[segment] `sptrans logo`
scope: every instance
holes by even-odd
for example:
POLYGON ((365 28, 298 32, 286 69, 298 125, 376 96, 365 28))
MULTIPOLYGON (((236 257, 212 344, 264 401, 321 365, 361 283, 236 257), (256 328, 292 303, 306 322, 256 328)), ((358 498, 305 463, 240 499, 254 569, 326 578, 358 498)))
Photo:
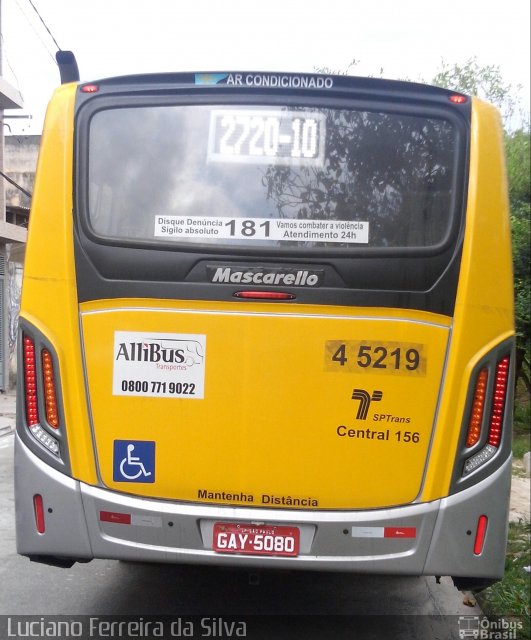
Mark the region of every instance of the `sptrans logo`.
POLYGON ((161 397, 203 398, 204 388, 206 345, 206 336, 202 335, 132 332, 116 331, 114 335, 113 370, 113 395, 161 397))
POLYGON ((366 420, 371 402, 381 401, 383 397, 383 392, 378 390, 373 392, 372 394, 363 389, 353 389, 352 400, 358 400, 359 404, 356 419, 359 420, 366 420))

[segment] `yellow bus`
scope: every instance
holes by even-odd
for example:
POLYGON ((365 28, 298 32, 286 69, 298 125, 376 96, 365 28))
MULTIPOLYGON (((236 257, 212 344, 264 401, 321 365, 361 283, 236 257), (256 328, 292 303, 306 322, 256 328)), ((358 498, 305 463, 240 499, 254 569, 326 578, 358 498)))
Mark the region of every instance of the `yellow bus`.
POLYGON ((66 82, 55 92, 47 111, 32 204, 20 317, 16 487, 17 551, 33 560, 64 567, 96 558, 381 574, 452 576, 457 587, 481 588, 503 575, 510 480, 514 326, 510 236, 501 124, 497 110, 480 100, 432 86, 379 79, 289 73, 227 72, 127 76, 91 82, 66 82))

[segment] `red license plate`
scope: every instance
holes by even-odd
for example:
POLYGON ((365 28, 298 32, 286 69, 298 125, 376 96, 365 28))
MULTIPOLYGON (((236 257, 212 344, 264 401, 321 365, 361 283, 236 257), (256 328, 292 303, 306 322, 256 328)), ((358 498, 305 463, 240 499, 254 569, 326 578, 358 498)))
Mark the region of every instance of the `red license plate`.
POLYGON ((213 548, 215 552, 225 553, 273 556, 297 556, 299 552, 299 543, 300 533, 298 527, 284 526, 225 523, 214 523, 213 536, 213 548))

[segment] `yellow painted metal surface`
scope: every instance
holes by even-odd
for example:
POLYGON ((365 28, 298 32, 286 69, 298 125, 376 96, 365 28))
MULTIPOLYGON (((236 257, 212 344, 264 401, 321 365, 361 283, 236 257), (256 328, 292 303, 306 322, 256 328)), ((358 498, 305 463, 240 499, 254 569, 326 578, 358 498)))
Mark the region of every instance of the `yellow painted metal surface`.
POLYGON ((476 363, 497 344, 514 335, 514 314, 511 239, 503 135, 499 112, 493 106, 473 98, 470 160, 465 232, 459 282, 444 392, 422 499, 429 502, 448 493, 471 373, 476 363))
POLYGON ((79 320, 73 246, 73 147, 75 84, 66 84, 57 89, 47 111, 40 151, 33 194, 25 261, 20 317, 26 319, 44 334, 52 344, 58 356, 62 385, 61 394, 69 436, 69 453, 74 477, 82 477, 87 483, 96 484, 97 480, 89 421, 80 345, 79 320))
POLYGON ((430 314, 408 313, 415 321, 393 318, 377 310, 358 311, 349 317, 344 309, 266 305, 227 304, 161 303, 161 308, 138 308, 139 300, 82 305, 82 323, 91 406, 101 479, 106 486, 127 493, 180 500, 275 507, 342 509, 381 507, 407 503, 415 499, 420 491, 433 424, 449 332, 447 319, 430 314), (118 462, 113 444, 118 440, 155 443, 155 481, 130 482, 113 472, 118 462), (192 380, 189 373, 180 371, 171 354, 178 343, 203 336, 204 351, 193 381, 205 378, 202 396, 161 397, 172 382, 192 380), (165 365, 159 347, 150 348, 162 335, 169 346, 165 365), (130 367, 122 374, 122 360, 130 367))

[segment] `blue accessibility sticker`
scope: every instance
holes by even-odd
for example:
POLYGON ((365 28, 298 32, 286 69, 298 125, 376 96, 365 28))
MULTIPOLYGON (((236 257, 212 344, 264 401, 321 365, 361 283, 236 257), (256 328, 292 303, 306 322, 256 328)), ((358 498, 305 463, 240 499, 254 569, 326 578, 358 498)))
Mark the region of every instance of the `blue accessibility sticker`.
POLYGON ((155 441, 149 441, 115 440, 113 454, 113 480, 117 482, 155 483, 155 441))

